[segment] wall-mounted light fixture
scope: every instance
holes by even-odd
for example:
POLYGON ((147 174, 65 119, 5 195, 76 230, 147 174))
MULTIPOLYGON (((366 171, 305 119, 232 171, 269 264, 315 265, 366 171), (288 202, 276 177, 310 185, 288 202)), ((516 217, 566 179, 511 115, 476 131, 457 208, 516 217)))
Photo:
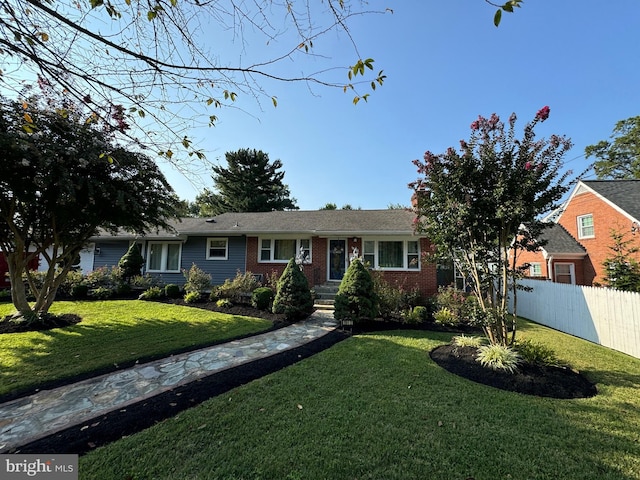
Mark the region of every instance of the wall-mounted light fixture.
POLYGON ((95 247, 95 250, 94 248, 95 255, 99 255, 101 254, 101 250, 100 247, 95 247))

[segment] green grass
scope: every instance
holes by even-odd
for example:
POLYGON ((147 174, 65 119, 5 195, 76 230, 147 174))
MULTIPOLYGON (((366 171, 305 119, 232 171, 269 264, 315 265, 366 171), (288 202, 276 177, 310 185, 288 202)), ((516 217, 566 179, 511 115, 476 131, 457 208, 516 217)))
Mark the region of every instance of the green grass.
MULTIPOLYGON (((125 301, 55 302, 50 313, 74 313, 82 316, 82 321, 74 326, 46 331, 6 334, 0 335, 0 395, 31 390, 41 385, 82 374, 112 368, 123 363, 128 364, 140 359, 160 357, 172 352, 209 344, 268 329, 272 323, 261 319, 221 314, 196 308, 133 300, 125 301)), ((12 304, 1 304, 0 317, 12 313, 12 304)))
POLYGON ((591 399, 561 400, 526 396, 476 384, 442 370, 429 357, 430 349, 450 340, 450 335, 416 331, 356 336, 302 362, 224 394, 149 429, 87 454, 80 459, 80 479, 383 479, 550 479, 613 480, 640 479, 640 360, 536 325, 522 322, 523 335, 554 347, 562 361, 570 362, 598 384, 599 394, 591 399))

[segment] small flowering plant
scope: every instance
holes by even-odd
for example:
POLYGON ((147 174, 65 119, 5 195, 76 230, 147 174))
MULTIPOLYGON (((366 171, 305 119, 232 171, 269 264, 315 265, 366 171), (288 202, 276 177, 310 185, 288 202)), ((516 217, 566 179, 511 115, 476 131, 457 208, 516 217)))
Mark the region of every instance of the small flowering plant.
POLYGON ((427 235, 436 246, 435 257, 453 259, 457 268, 467 279, 478 302, 479 317, 486 319, 483 326, 491 344, 509 344, 515 339, 515 324, 507 325, 507 301, 509 294, 515 295, 518 274, 514 262, 518 249, 535 250, 541 245, 535 240, 546 226, 539 220, 539 215, 555 208, 568 188, 565 183, 570 172, 562 173, 564 155, 571 147, 571 141, 563 136, 552 135, 547 139, 535 139, 535 126, 549 118, 550 108, 544 105, 535 115, 532 121, 526 124, 521 138, 516 138, 515 128, 517 117, 513 113, 508 119, 507 126, 495 113, 487 118, 480 116, 470 124, 471 134, 468 140, 460 140, 460 149, 448 148, 445 153, 437 154, 427 151, 422 160, 414 160, 420 178, 408 186, 416 191, 416 230, 427 235))

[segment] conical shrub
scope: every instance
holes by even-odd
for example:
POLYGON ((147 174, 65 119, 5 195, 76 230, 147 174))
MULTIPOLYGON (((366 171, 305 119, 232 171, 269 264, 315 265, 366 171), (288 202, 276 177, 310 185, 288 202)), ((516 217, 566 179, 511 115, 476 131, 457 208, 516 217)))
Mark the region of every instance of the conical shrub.
POLYGON ((351 263, 343 278, 334 302, 334 318, 339 321, 350 320, 356 323, 361 321, 375 318, 378 313, 378 300, 374 288, 373 278, 368 270, 359 259, 355 259, 351 263))
POLYGON ((313 311, 313 299, 306 276, 303 273, 293 259, 291 259, 282 274, 277 284, 277 292, 273 304, 273 312, 277 314, 284 314, 288 321, 295 321, 308 317, 313 311))

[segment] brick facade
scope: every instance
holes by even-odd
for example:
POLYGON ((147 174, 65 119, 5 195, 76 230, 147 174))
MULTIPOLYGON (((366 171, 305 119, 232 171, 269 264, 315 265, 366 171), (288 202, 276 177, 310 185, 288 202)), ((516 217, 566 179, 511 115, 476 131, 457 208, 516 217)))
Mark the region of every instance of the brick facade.
MULTIPOLYGON (((408 289, 417 287, 424 296, 434 295, 437 291, 436 264, 422 264, 419 271, 382 271, 384 279, 393 284, 400 285, 408 289)), ((303 266, 303 270, 311 287, 326 283, 328 277, 327 270, 328 238, 312 236, 312 263, 303 266)), ((246 270, 256 274, 260 274, 266 277, 275 274, 280 277, 287 263, 258 262, 259 250, 258 237, 247 237, 246 270)), ((347 242, 347 256, 355 246, 362 255, 362 239, 358 237, 348 237, 347 242)), ((426 238, 420 238, 420 248, 422 252, 431 251, 431 244, 426 238)))

